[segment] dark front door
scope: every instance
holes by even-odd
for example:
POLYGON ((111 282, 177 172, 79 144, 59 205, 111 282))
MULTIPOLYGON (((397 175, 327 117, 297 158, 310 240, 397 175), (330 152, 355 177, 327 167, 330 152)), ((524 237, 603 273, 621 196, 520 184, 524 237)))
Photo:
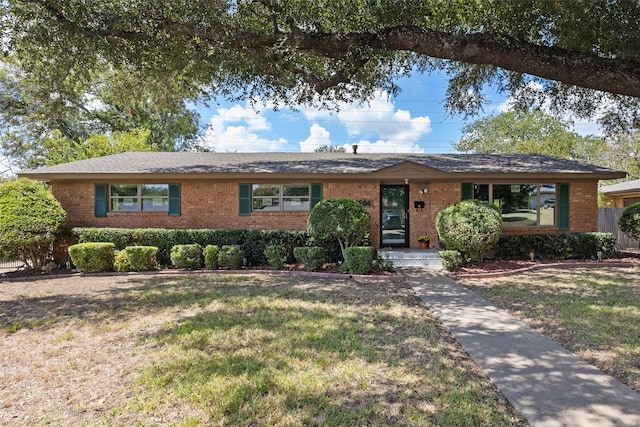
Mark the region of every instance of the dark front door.
POLYGON ((400 247, 408 247, 409 243, 408 239, 409 231, 408 200, 408 186, 404 185, 383 185, 381 188, 381 218, 380 222, 381 226, 381 247, 387 247, 391 246, 400 247))

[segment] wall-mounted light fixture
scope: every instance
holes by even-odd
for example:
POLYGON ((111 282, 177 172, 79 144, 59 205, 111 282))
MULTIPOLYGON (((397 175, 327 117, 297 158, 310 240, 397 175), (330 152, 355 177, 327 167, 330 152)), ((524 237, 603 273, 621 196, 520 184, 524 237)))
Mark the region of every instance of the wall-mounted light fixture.
POLYGON ((424 194, 428 193, 428 189, 426 188, 421 189, 419 190, 419 194, 424 194))
POLYGON ((425 207, 425 202, 423 201, 414 201, 414 207, 416 210, 416 211, 420 210, 421 212, 425 207))
POLYGON ((405 185, 408 185, 409 183, 409 179, 404 179, 405 185))

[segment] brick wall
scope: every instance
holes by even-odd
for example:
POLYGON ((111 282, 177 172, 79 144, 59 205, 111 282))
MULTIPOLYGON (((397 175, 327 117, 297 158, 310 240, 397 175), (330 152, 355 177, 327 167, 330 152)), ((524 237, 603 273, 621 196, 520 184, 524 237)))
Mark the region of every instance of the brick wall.
MULTIPOLYGON (((305 230, 308 212, 255 212, 250 216, 239 216, 239 183, 186 182, 181 184, 181 217, 171 217, 164 213, 152 212, 108 213, 106 218, 94 217, 94 186, 90 183, 66 184, 54 183, 52 187, 53 194, 60 202, 67 213, 69 226, 121 227, 198 228, 292 229, 305 230)), ((424 234, 431 236, 431 247, 437 247, 437 234, 435 226, 435 218, 438 212, 447 206, 461 199, 461 186, 458 182, 424 184, 411 183, 409 187, 409 230, 411 247, 419 247, 417 236, 424 234), (425 208, 421 210, 414 208, 414 201, 425 201, 425 208), (419 190, 427 188, 427 193, 419 194, 419 190)), ((570 186, 570 224, 572 232, 597 231, 597 182, 573 182, 570 186)), ((377 248, 380 243, 380 186, 376 183, 356 183, 328 182, 323 185, 323 198, 345 197, 372 202, 366 208, 372 218, 372 244, 377 248)), ((504 232, 508 234, 550 232, 558 231, 556 227, 529 227, 525 228, 505 228, 504 232)))

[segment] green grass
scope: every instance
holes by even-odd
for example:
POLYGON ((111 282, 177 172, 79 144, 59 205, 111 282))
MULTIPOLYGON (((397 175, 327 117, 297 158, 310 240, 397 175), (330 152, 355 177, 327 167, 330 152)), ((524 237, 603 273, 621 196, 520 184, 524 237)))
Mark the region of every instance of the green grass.
POLYGON ((640 393, 640 283, 638 269, 605 267, 595 269, 552 269, 525 273, 499 279, 467 280, 465 284, 499 306, 506 309, 606 372, 616 377, 640 393))
POLYGON ((186 276, 140 278, 140 286, 122 293, 109 311, 118 317, 167 308, 190 313, 150 334, 140 333, 140 345, 149 349, 150 363, 132 387, 130 403, 111 411, 101 422, 146 425, 156 424, 158 415, 168 411, 181 413, 176 425, 271 426, 331 426, 446 425, 450 426, 507 425, 526 425, 430 314, 411 290, 399 284, 360 284, 349 281, 330 281, 260 276, 186 276))

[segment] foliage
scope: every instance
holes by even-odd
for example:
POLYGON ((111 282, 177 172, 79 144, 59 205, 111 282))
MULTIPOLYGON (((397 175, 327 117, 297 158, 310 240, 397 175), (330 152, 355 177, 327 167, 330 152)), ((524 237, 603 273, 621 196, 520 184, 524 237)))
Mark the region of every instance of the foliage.
POLYGON ((6 255, 10 254, 16 257, 32 268, 39 269, 45 265, 51 252, 51 246, 66 221, 66 214, 60 204, 44 186, 32 180, 21 178, 0 185, 0 250, 6 255))
POLYGON ((479 200, 464 200, 447 207, 438 213, 436 219, 436 227, 440 240, 448 250, 458 250, 468 258, 482 260, 487 251, 493 247, 498 241, 502 232, 502 219, 500 211, 496 206, 479 200))
POLYGON ((218 253, 218 263, 219 267, 225 270, 238 270, 242 268, 244 263, 244 254, 239 245, 223 245, 218 253))
POLYGON ((446 270, 451 272, 459 270, 462 266, 463 262, 462 256, 460 252, 456 250, 446 250, 442 251, 439 251, 439 255, 443 266, 446 270))
POLYGON ((203 250, 204 264, 206 269, 215 270, 218 268, 218 256, 220 249, 219 245, 207 245, 203 250))
POLYGON ((157 256, 158 248, 151 246, 129 246, 115 254, 114 269, 119 272, 134 271, 152 271, 158 269, 157 256))
POLYGON ((281 245, 270 245, 265 248, 265 255, 267 259, 268 264, 277 269, 282 269, 284 263, 287 259, 287 256, 285 247, 281 245))
POLYGON ((90 273, 95 272, 104 272, 113 270, 115 253, 114 255, 115 244, 107 242, 92 242, 88 243, 81 243, 70 246, 68 250, 73 264, 84 272, 90 273))
POLYGON ((605 258, 615 251, 616 237, 611 233, 600 233, 590 232, 588 233, 557 233, 535 234, 502 235, 498 241, 496 257, 507 259, 529 259, 529 253, 533 251, 536 258, 543 259, 597 258, 597 252, 601 251, 605 258))
MULTIPOLYGON (((294 246, 303 246, 308 244, 309 238, 307 232, 294 230, 257 230, 235 229, 177 229, 145 228, 89 228, 79 227, 72 230, 76 240, 80 242, 103 241, 113 242, 118 250, 134 245, 155 246, 159 248, 158 255, 158 262, 162 265, 170 265, 170 252, 172 247, 176 245, 197 243, 204 247, 208 245, 240 245, 250 265, 264 264, 267 260, 263 252, 268 244, 280 244, 286 247, 289 259, 293 261, 292 251, 294 246)), ((336 252, 333 248, 337 243, 331 242, 331 253, 336 252)))
POLYGON ((430 237, 427 235, 420 235, 417 240, 421 243, 426 243, 430 242, 430 237))
MULTIPOLYGON (((49 69, 45 64, 34 66, 28 55, 4 56, 0 69, 0 122, 4 123, 0 131, 0 151, 11 157, 21 168, 30 168, 100 155, 106 149, 95 138, 108 139, 113 152, 157 150, 166 151, 194 149, 198 130, 199 115, 186 107, 185 98, 193 100, 197 92, 172 92, 169 88, 176 86, 176 81, 154 76, 145 78, 131 68, 118 68, 97 64, 95 69, 76 72, 49 69)), ((71 66, 82 67, 81 62, 71 66)))
POLYGON ((374 252, 374 248, 370 246, 356 246, 352 247, 349 247, 345 249, 347 256, 346 260, 340 267, 340 272, 349 272, 353 274, 366 274, 372 271, 374 252))
POLYGON ((634 1, 545 1, 495 2, 459 0, 353 1, 328 0, 321 2, 294 0, 283 2, 261 1, 177 1, 123 3, 115 0, 62 2, 9 0, 2 3, 0 27, 6 57, 19 57, 35 82, 50 82, 47 93, 66 94, 65 89, 89 85, 110 69, 126 80, 133 95, 142 90, 131 83, 139 81, 142 88, 153 87, 155 96, 193 96, 203 90, 232 99, 272 98, 277 106, 282 103, 294 105, 327 104, 356 99, 369 99, 378 88, 396 95, 398 80, 414 72, 446 71, 449 77, 446 105, 450 110, 472 114, 479 111, 485 101, 483 91, 488 87, 511 95, 516 105, 547 105, 557 112, 571 111, 578 117, 590 117, 604 110, 602 120, 607 126, 638 123, 640 87, 640 45, 633 43, 640 29, 640 5, 634 1))
POLYGON ((334 152, 343 153, 347 152, 345 148, 341 146, 323 145, 314 149, 314 152, 320 153, 329 152, 334 152))
POLYGON ((370 215, 362 205, 354 200, 346 198, 335 198, 333 199, 326 199, 317 203, 311 211, 308 218, 307 227, 310 236, 315 239, 324 240, 337 240, 340 246, 343 258, 346 260, 346 253, 345 249, 348 247, 361 245, 367 241, 371 225, 370 215))
POLYGON ((203 264, 203 259, 202 246, 196 243, 197 244, 188 244, 176 245, 172 247, 170 254, 172 265, 178 268, 193 270, 196 269, 201 268, 203 264))
POLYGON ((313 247, 294 247, 293 252, 296 261, 300 262, 304 264, 306 269, 310 271, 316 271, 320 270, 324 266, 325 258, 325 253, 322 247, 311 246, 313 247))
POLYGON ((631 238, 640 240, 640 203, 635 203, 635 204, 628 206, 623 212, 618 221, 618 226, 621 231, 631 238))

